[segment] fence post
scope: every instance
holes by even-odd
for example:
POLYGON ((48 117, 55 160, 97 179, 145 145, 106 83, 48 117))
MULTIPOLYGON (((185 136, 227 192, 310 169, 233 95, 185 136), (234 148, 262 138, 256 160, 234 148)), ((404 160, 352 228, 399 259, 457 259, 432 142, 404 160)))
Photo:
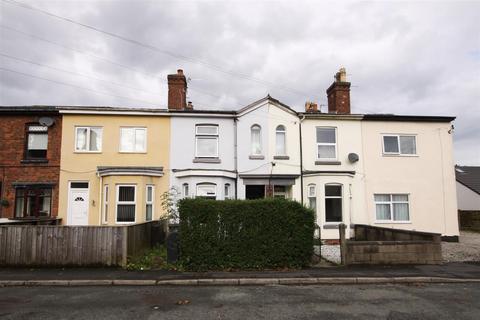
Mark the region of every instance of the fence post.
POLYGON ((128 247, 128 227, 124 226, 122 231, 122 260, 121 264, 124 269, 127 265, 128 247))
POLYGON ((341 263, 342 265, 346 265, 347 248, 346 239, 346 226, 344 223, 340 223, 342 224, 339 224, 339 231, 340 247, 341 259, 341 263))

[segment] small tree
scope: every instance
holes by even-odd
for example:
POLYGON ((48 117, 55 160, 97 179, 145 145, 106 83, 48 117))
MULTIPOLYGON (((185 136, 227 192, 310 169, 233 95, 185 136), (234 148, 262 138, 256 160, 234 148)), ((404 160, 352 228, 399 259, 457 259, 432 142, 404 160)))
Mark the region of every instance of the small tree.
POLYGON ((162 220, 168 220, 169 223, 174 224, 178 224, 179 218, 177 207, 177 203, 180 192, 174 187, 173 187, 161 194, 160 198, 161 206, 166 214, 163 216, 162 220))

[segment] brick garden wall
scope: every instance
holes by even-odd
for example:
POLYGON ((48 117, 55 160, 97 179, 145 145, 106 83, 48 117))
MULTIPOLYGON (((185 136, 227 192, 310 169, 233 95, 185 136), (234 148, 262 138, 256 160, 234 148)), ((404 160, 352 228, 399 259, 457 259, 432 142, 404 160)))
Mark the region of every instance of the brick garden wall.
POLYGON ((52 216, 57 216, 58 212, 58 187, 60 168, 61 135, 62 125, 61 116, 54 112, 44 112, 40 113, 14 113, 16 114, 2 113, 0 116, 0 142, 1 146, 0 159, 0 171, 1 191, 0 198, 9 201, 9 207, 0 207, 0 218, 9 218, 14 217, 15 201, 15 189, 12 184, 20 182, 37 183, 54 183, 52 190, 52 199, 51 212, 52 216), (55 119, 55 124, 48 129, 48 140, 47 163, 36 163, 23 161, 26 141, 26 125, 29 123, 36 123, 41 116, 47 116, 55 119))

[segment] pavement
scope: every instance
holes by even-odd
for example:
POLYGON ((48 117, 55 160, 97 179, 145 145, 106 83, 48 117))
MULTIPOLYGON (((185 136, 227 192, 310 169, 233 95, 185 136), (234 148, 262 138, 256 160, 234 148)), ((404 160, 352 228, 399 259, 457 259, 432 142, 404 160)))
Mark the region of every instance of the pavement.
POLYGON ((480 282, 480 263, 446 263, 441 265, 406 265, 384 266, 341 266, 281 271, 276 270, 270 271, 213 272, 183 272, 162 270, 140 271, 131 271, 115 268, 0 268, 0 286, 29 286, 52 285, 64 286, 83 285, 259 285, 282 284, 296 285, 317 284, 330 284, 349 283, 353 284, 370 283, 399 283, 464 282, 480 282))
POLYGON ((8 287, 0 288, 0 319, 160 319, 164 320, 177 319, 194 319, 198 320, 211 319, 273 319, 277 320, 290 319, 387 319, 392 320, 415 319, 477 319, 480 312, 480 285, 472 283, 447 283, 449 284, 381 285, 334 285, 288 286, 273 285, 269 286, 181 286, 116 286, 72 287, 8 287))

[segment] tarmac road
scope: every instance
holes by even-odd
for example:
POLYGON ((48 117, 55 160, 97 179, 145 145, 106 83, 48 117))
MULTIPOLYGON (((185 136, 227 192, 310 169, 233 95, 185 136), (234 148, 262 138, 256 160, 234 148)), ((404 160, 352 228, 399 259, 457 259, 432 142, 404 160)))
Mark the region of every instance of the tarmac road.
POLYGON ((452 284, 382 285, 326 285, 304 286, 207 286, 188 287, 182 286, 139 286, 57 287, 8 287, 0 288, 0 319, 242 319, 428 319, 480 319, 480 283, 475 283, 452 284))

